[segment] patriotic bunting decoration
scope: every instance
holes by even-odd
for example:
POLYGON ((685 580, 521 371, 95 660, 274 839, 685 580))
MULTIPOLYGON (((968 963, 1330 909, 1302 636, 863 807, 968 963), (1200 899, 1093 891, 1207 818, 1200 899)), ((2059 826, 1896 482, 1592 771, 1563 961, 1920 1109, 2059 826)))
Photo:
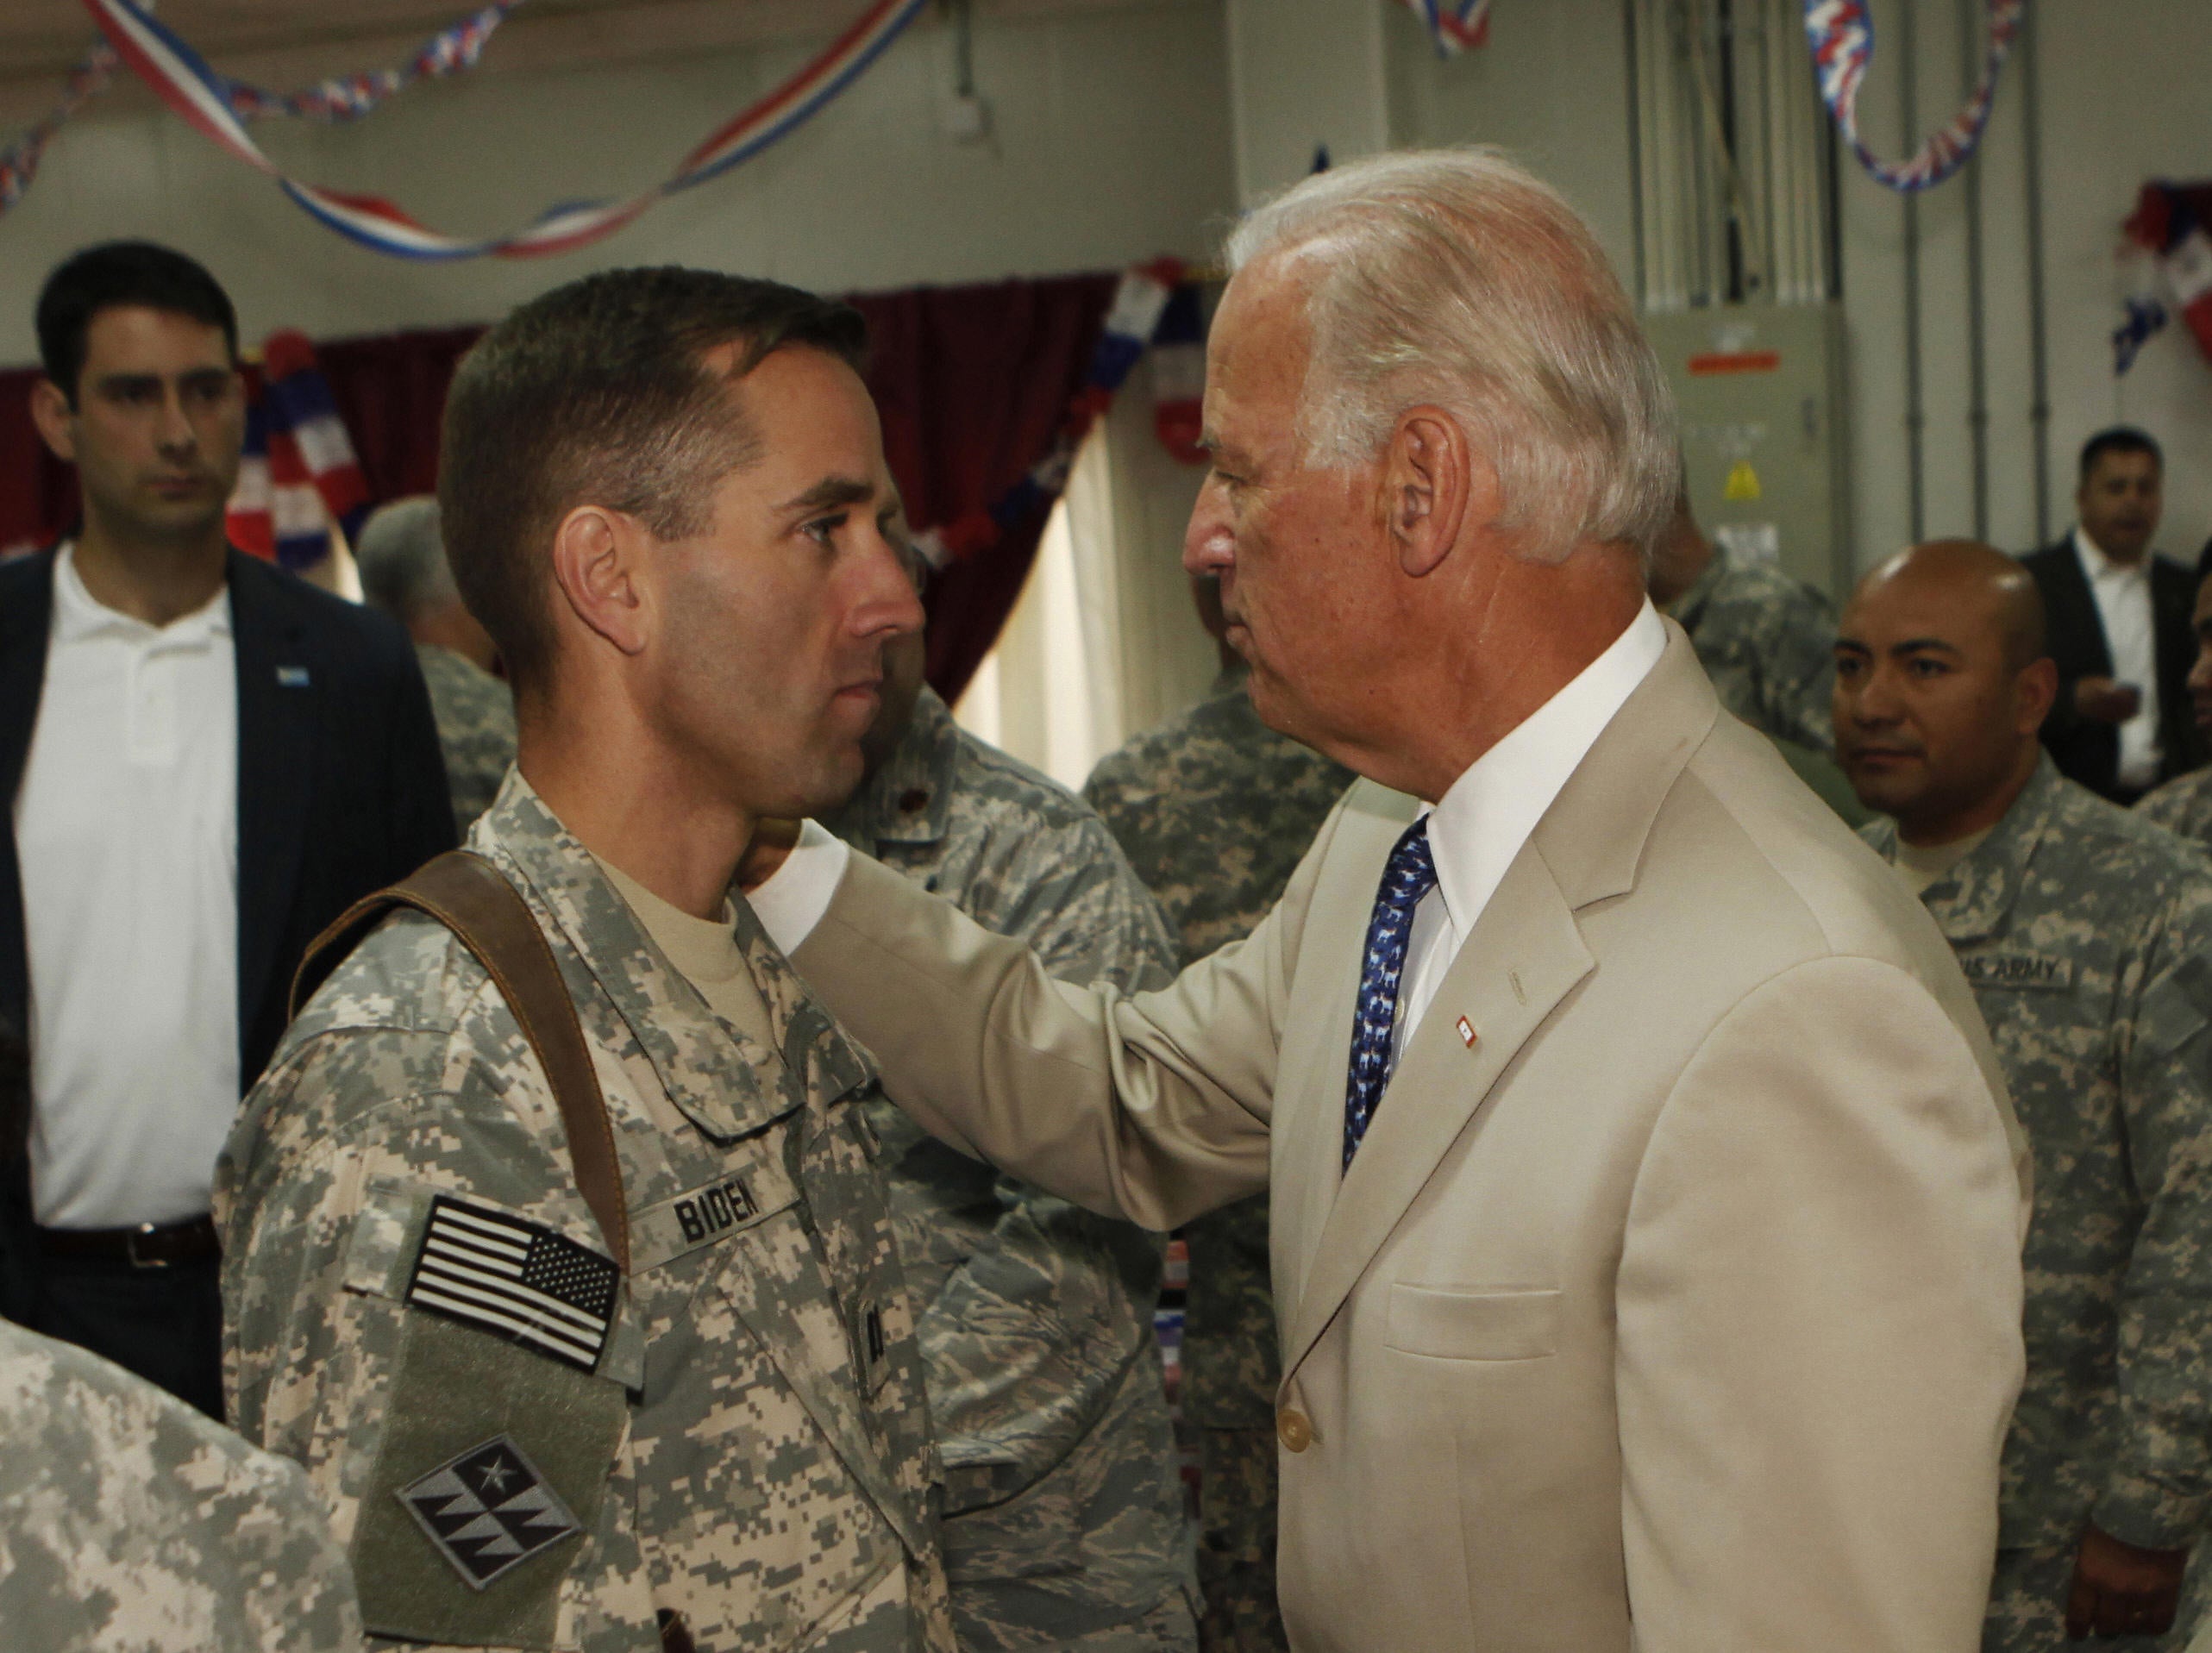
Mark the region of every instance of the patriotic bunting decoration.
POLYGON ((2026 0, 1988 0, 1989 44, 1981 77, 1965 106, 1906 161, 1892 164, 1877 157, 1859 135, 1855 104, 1874 51, 1874 28, 1868 0, 1806 0, 1803 16, 1821 95, 1842 136, 1864 169, 1878 182, 1900 193, 1919 192, 1940 184, 1954 174, 1975 152, 1989 118, 1999 76, 2022 22, 2026 0))
POLYGON ((1125 271, 1118 285, 1082 387, 1075 395, 1050 449, 992 506, 917 534, 915 548, 937 570, 990 548, 1007 532, 1052 503, 1063 492, 1080 444, 1152 342, 1184 274, 1181 260, 1167 257, 1125 271))
MULTIPOLYGON (((495 29, 523 0, 498 0, 429 39, 399 67, 331 78, 298 92, 279 93, 222 77, 216 77, 233 110, 243 119, 284 116, 333 122, 359 119, 417 80, 440 78, 474 67, 495 29)), ((47 145, 64 124, 111 84, 121 59, 104 37, 72 70, 62 98, 53 111, 0 153, 0 216, 18 203, 34 178, 47 145)))
POLYGON ((271 334, 263 347, 263 375, 258 393, 249 404, 245 448, 238 480, 227 510, 229 539, 241 549, 296 570, 314 566, 328 554, 333 524, 350 536, 358 529, 370 504, 367 482, 307 338, 295 330, 271 334))
POLYGON ((227 84, 182 40, 132 0, 83 0, 118 56, 186 122, 235 158, 270 176, 290 199, 326 226, 377 252, 421 260, 448 260, 479 256, 529 257, 573 250, 611 235, 667 196, 717 178, 788 134, 842 92, 928 4, 930 0, 879 0, 795 78, 737 115, 686 155, 669 179, 628 200, 556 204, 520 232, 473 241, 430 230, 386 200, 303 184, 285 175, 253 141, 231 101, 227 84))
POLYGON ((1405 0, 1405 3, 1423 17, 1439 57, 1449 59, 1487 44, 1490 0, 1405 0))
POLYGON ((1200 445, 1205 372, 1204 322, 1196 285, 1178 285, 1155 329, 1151 348, 1156 435, 1168 452, 1183 464, 1202 464, 1207 455, 1200 445))
POLYGON ((2115 335, 2116 375, 2127 373, 2142 343, 2166 322, 2169 308, 2184 321, 2207 357, 2212 359, 2212 181, 2180 185, 2160 181, 2146 184, 2125 229, 2128 239, 2150 254, 2171 305, 2145 294, 2127 301, 2127 320, 2115 335))

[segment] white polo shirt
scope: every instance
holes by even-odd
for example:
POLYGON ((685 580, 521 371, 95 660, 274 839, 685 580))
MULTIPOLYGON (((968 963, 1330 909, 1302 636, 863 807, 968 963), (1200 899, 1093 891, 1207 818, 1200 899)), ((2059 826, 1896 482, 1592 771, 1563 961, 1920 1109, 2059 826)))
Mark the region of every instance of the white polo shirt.
POLYGON ((66 545, 56 558, 48 649, 36 723, 14 813, 29 964, 34 1118, 29 1150, 35 1220, 47 1227, 103 1228, 180 1220, 208 1212, 213 1167, 239 1105, 236 830, 237 720, 232 618, 227 587, 202 609, 159 629, 99 604, 85 589, 66 545))

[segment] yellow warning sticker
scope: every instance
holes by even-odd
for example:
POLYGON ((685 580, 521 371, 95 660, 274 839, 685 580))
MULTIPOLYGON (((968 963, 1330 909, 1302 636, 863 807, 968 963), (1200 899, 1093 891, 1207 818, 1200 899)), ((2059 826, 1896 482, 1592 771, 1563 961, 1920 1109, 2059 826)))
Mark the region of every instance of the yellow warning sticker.
POLYGON ((1748 460, 1738 460, 1729 472, 1724 487, 1724 498, 1730 502, 1755 501, 1762 498, 1762 487, 1758 475, 1748 460))

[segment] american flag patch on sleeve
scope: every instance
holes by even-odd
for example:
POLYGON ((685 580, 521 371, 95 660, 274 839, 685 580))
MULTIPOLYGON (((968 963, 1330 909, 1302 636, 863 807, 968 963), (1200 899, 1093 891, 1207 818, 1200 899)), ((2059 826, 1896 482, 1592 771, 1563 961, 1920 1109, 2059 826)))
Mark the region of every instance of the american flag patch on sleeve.
POLYGON ((488 1331, 587 1372, 595 1369, 611 1330, 620 1274, 613 1261, 539 1224, 435 1195, 405 1299, 406 1303, 488 1331))

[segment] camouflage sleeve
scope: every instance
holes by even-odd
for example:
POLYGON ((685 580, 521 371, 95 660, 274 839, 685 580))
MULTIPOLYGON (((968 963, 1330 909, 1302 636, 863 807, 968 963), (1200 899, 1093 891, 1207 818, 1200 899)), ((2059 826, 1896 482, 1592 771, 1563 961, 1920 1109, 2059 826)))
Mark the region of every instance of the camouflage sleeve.
POLYGON ((2206 1155, 2212 1133, 2212 886, 2192 886, 2146 961, 2141 987, 2122 1034, 2121 1094, 2129 1161, 2145 1210, 2120 1290, 2119 1366, 2120 1421, 2093 1514, 2098 1525, 2127 1542, 2154 1548, 2190 1543, 2212 1505, 2212 1167, 2206 1155))
POLYGON ((128 1647, 147 1653, 354 1653, 361 1642, 350 1573, 298 1467, 246 1443, 166 1394, 81 1350, 11 1328, 0 1328, 0 1415, 8 1418, 9 1442, 0 1449, 0 1616, 11 1645, 53 1650, 128 1647))
POLYGON ((1773 644, 1767 663, 1772 677, 1767 685, 1769 729, 1783 737, 1825 754, 1833 749, 1833 713, 1834 617, 1820 594, 1806 587, 1799 599, 1787 605, 1776 617, 1773 644))
POLYGON ((1126 995, 1164 985, 1175 973, 1179 953, 1160 909, 1102 822, 1088 817, 1050 842, 1031 875, 1006 880, 1010 899, 987 914, 962 903, 987 928, 1026 942, 1054 977, 1086 986, 1110 984, 1126 995))

